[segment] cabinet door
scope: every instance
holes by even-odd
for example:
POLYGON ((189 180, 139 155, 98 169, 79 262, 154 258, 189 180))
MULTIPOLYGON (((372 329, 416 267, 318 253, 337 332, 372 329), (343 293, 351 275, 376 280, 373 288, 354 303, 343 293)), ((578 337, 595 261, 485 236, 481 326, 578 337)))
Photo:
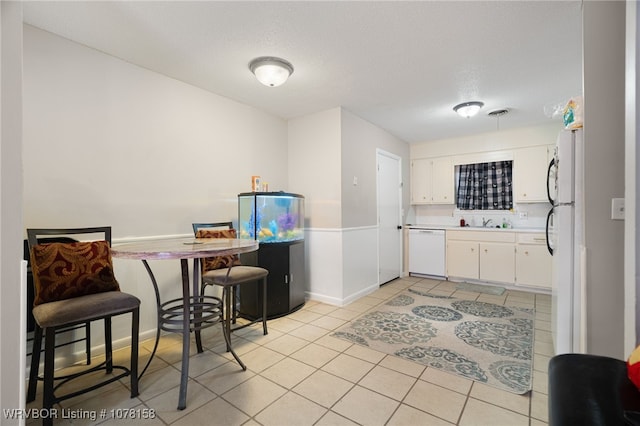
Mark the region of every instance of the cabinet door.
POLYGON ((431 202, 431 163, 429 159, 417 159, 412 161, 411 168, 411 204, 426 204, 431 202))
POLYGON ((302 242, 291 244, 289 251, 289 274, 288 279, 289 283, 289 311, 299 306, 305 302, 306 285, 305 270, 305 262, 304 243, 302 242))
POLYGON ((513 173, 514 175, 514 186, 515 192, 514 197, 516 202, 547 202, 546 183, 546 177, 548 165, 548 150, 547 146, 536 146, 534 147, 524 148, 515 150, 514 155, 513 173))
POLYGON ((550 289, 552 277, 552 259, 545 245, 519 244, 516 250, 516 284, 519 285, 541 287, 550 289))
POLYGON ((432 174, 431 178, 432 190, 432 203, 437 204, 454 204, 454 171, 451 159, 450 157, 432 159, 432 174))
POLYGON ((479 279, 479 260, 478 249, 479 245, 477 242, 461 241, 447 241, 447 275, 451 277, 475 279, 479 279))
POLYGON ((514 244, 504 243, 480 243, 480 279, 483 280, 508 283, 515 283, 515 249, 514 244))
MULTIPOLYGON (((259 266, 268 270, 269 274, 267 277, 267 307, 268 317, 279 316, 289 311, 289 285, 288 281, 289 271, 289 247, 285 244, 261 244, 258 252, 259 260, 259 266)), ((258 306, 261 310, 262 297, 261 286, 258 286, 260 296, 258 306)), ((243 290, 241 287, 241 294, 243 290)))

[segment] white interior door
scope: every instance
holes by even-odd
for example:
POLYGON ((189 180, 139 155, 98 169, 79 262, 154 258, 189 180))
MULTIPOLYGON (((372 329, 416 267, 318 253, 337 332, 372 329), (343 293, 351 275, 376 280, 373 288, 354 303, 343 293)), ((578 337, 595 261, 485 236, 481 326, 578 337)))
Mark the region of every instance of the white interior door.
POLYGON ((400 277, 401 271, 402 224, 401 209, 402 182, 401 167, 401 158, 385 151, 377 150, 377 198, 378 220, 378 249, 379 283, 383 284, 396 278, 400 277))

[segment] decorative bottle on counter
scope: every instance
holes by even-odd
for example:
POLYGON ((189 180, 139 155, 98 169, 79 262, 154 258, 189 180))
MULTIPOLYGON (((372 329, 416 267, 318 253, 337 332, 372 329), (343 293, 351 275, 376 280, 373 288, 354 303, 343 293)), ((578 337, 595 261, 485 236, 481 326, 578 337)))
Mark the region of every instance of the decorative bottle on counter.
POLYGON ((461 218, 460 221, 460 227, 465 227, 465 222, 464 218, 461 218))

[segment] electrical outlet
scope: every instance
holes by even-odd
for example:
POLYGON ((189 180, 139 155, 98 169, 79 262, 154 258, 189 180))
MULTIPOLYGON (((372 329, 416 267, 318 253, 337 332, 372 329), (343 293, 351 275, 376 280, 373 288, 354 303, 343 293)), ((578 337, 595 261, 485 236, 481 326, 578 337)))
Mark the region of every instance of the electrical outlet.
POLYGON ((518 214, 519 219, 528 219, 528 212, 524 211, 520 211, 518 214))
POLYGON ((625 198, 613 198, 611 206, 611 220, 625 220, 625 198))
POLYGON ((353 186, 357 186, 358 184, 358 177, 354 176, 353 179, 353 186))

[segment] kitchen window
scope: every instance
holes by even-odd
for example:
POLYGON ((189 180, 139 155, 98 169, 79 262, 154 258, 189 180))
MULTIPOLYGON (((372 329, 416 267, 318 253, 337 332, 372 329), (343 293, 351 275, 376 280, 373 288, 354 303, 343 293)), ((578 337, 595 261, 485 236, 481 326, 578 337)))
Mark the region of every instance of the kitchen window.
POLYGON ((467 164, 456 166, 455 172, 456 176, 456 206, 462 210, 508 210, 513 208, 512 181, 512 161, 497 161, 484 163, 467 164))

